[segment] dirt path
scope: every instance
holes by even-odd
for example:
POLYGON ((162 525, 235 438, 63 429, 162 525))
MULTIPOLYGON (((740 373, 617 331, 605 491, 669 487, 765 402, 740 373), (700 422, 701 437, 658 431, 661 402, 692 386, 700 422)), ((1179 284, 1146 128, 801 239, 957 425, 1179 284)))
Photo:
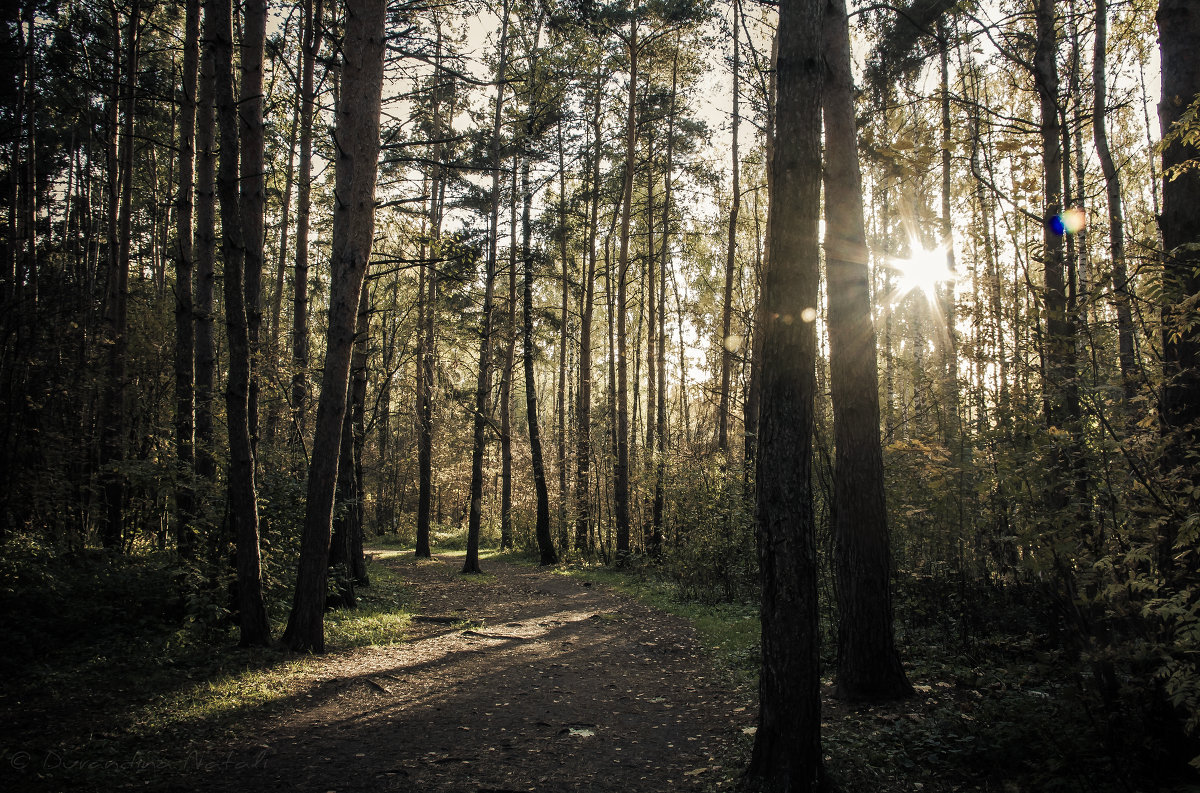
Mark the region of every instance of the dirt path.
POLYGON ((753 723, 753 704, 712 669, 688 624, 615 592, 549 571, 490 561, 482 578, 460 576, 461 555, 419 565, 400 555, 383 561, 399 568, 414 589, 421 613, 441 621, 414 621, 407 643, 331 655, 326 676, 255 734, 252 745, 237 746, 229 756, 196 769, 182 789, 279 791, 621 791, 711 790, 728 786, 733 771, 724 767, 742 730, 753 723))

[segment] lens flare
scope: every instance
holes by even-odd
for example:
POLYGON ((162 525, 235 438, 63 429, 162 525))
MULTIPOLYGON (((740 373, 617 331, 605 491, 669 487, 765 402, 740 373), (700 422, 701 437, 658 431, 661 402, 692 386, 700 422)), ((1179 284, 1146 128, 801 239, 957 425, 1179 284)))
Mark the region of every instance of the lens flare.
POLYGON ((1086 213, 1079 207, 1069 207, 1059 214, 1054 216, 1050 219, 1050 228, 1053 233, 1061 236, 1065 234, 1075 235, 1086 227, 1087 221, 1086 213))

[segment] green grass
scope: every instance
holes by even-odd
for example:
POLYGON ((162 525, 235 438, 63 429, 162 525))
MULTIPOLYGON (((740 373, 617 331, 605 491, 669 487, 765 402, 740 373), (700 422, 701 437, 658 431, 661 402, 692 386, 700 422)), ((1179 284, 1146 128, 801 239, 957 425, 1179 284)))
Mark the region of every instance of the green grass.
POLYGON ((353 610, 338 610, 326 615, 326 643, 337 649, 391 644, 402 641, 413 612, 411 595, 404 584, 399 573, 389 566, 382 564, 384 559, 403 555, 399 552, 377 554, 376 560, 368 563, 370 586, 357 589, 358 607, 353 610))
MULTIPOLYGON (((313 683, 317 668, 345 650, 403 642, 413 610, 411 594, 398 573, 380 559, 367 563, 371 586, 358 589, 358 609, 329 612, 325 620, 328 657, 297 655, 278 648, 241 649, 233 645, 237 633, 229 624, 201 628, 183 597, 164 597, 164 592, 180 592, 180 573, 170 560, 156 553, 121 557, 96 551, 61 555, 9 543, 0 562, 0 622, 17 651, 0 659, 0 670, 10 682, 6 697, 0 700, 0 750, 10 761, 0 762, 0 789, 58 790, 68 783, 99 789, 130 781, 120 776, 135 766, 138 782, 149 782, 184 765, 188 756, 219 744, 246 727, 246 716, 264 713, 319 692, 313 683), (33 768, 51 761, 52 769, 38 777, 26 774, 9 779, 19 768, 18 756, 29 758, 33 768)), ((281 636, 283 623, 273 624, 273 636, 281 636)))
MULTIPOLYGON (((11 649, 0 661, 9 688, 0 708, 0 789, 57 790, 64 786, 63 771, 9 783, 15 752, 46 758, 48 752, 101 764, 89 777, 76 774, 71 783, 98 789, 126 782, 119 765, 137 756, 150 762, 137 779, 154 783, 154 762, 166 758, 175 769, 186 754, 218 748, 247 726, 247 719, 330 693, 315 683, 318 668, 346 650, 402 642, 415 606, 400 573, 385 562, 412 557, 411 545, 396 538, 371 541, 370 586, 359 590, 359 609, 328 613, 325 623, 329 655, 325 659, 288 653, 278 648, 247 650, 235 648, 233 627, 199 632, 195 618, 204 611, 175 592, 186 591, 169 557, 150 553, 122 558, 94 550, 54 556, 43 548, 8 543, 0 556, 0 625, 11 649), (118 772, 104 770, 104 763, 117 763, 118 772)), ((899 791, 1129 791, 1122 778, 1096 737, 1095 714, 1089 713, 1073 663, 1038 635, 993 629, 962 648, 944 630, 908 627, 902 654, 918 696, 898 702, 856 708, 834 702, 823 715, 823 744, 830 772, 845 790, 899 791)), ((690 621, 716 663, 751 699, 759 664, 757 607, 747 603, 703 603, 682 599, 676 586, 649 567, 624 571, 570 562, 552 571, 607 586, 690 621)), ((536 554, 482 548, 485 572, 490 561, 536 566, 536 554)), ((748 757, 752 737, 744 734, 726 762, 730 775, 748 757)), ((465 587, 486 584, 491 577, 457 576, 446 572, 465 587)), ((454 559, 462 550, 438 545, 434 554, 454 559)), ((629 617, 617 610, 599 616, 617 623, 629 617)))
POLYGON ((558 567, 555 572, 610 587, 629 595, 649 606, 685 619, 693 625, 703 645, 713 656, 719 667, 731 673, 737 683, 753 683, 758 671, 760 631, 757 606, 749 603, 705 603, 681 598, 675 584, 644 569, 624 571, 604 566, 571 563, 558 567))

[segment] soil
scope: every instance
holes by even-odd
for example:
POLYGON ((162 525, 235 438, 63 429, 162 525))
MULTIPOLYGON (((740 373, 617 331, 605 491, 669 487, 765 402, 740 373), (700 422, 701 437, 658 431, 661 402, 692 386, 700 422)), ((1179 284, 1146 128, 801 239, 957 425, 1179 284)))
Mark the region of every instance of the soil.
POLYGON ((756 713, 751 696, 714 667, 686 621, 650 608, 620 593, 545 569, 486 560, 484 576, 460 576, 461 555, 416 564, 410 555, 380 553, 381 562, 395 566, 409 582, 420 612, 403 643, 330 654, 322 659, 306 692, 241 734, 252 736, 220 752, 208 753, 161 789, 229 791, 609 791, 615 792, 712 790, 731 787, 756 713))

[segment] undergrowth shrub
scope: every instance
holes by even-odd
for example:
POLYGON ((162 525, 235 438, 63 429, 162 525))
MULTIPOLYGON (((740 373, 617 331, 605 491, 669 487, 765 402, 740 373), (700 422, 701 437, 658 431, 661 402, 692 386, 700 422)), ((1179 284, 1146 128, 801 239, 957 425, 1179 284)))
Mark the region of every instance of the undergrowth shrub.
POLYGON ((673 487, 675 532, 669 543, 666 566, 667 573, 676 582, 680 597, 708 603, 747 600, 758 597, 758 566, 755 548, 754 509, 752 497, 743 485, 740 469, 726 471, 718 460, 700 468, 690 467, 686 476, 677 476, 673 487))
POLYGON ((6 638, 6 650, 0 657, 0 668, 21 669, 50 655, 75 654, 105 656, 113 646, 145 645, 151 649, 166 645, 182 621, 186 605, 179 586, 180 576, 171 554, 147 550, 130 556, 99 549, 63 550, 31 535, 10 535, 0 546, 0 630, 6 638))

